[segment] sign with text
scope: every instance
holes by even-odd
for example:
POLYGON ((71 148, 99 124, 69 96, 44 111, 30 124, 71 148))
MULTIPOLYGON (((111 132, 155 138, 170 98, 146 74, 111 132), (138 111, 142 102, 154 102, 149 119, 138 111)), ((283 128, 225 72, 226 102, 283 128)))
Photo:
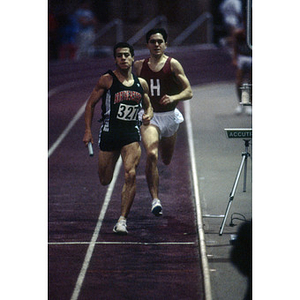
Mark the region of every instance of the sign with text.
POLYGON ((229 138, 236 138, 251 139, 252 137, 252 128, 227 128, 223 129, 226 131, 226 136, 229 138))

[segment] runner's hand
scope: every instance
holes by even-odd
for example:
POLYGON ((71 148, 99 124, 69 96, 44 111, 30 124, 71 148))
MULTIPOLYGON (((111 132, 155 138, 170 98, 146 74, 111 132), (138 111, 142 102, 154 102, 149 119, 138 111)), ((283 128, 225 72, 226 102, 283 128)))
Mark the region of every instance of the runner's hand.
POLYGON ((148 114, 146 114, 144 113, 142 117, 142 121, 143 125, 149 125, 150 121, 152 117, 148 114))
POLYGON ((83 138, 83 144, 84 142, 85 146, 88 146, 88 144, 90 141, 93 145, 93 138, 90 130, 86 130, 83 138))
POLYGON ((160 100, 159 103, 163 105, 166 105, 173 102, 173 101, 172 97, 168 95, 164 95, 160 100))

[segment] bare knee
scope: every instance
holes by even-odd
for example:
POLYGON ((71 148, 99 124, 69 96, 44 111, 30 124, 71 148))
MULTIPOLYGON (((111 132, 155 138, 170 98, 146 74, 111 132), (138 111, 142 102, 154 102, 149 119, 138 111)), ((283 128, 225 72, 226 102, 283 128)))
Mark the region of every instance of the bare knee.
POLYGON ((172 157, 162 157, 162 161, 165 165, 169 165, 171 162, 172 157))
POLYGON ((174 148, 173 147, 169 147, 168 149, 167 147, 167 152, 165 148, 163 152, 163 150, 162 148, 161 154, 161 158, 162 162, 166 165, 169 165, 170 164, 172 159, 173 153, 174 148))
POLYGON ((110 184, 112 180, 112 177, 109 178, 104 176, 103 175, 102 173, 98 171, 98 174, 101 185, 105 186, 110 184))
POLYGON ((158 154, 157 151, 153 150, 149 150, 151 151, 148 151, 147 156, 147 160, 152 163, 157 163, 158 158, 158 154))
POLYGON ((105 186, 110 184, 111 180, 108 180, 104 178, 99 177, 99 178, 101 185, 105 186))
POLYGON ((133 168, 127 171, 125 171, 125 182, 128 183, 134 183, 136 179, 136 170, 133 168))
POLYGON ((171 162, 173 155, 175 146, 176 138, 176 132, 172 137, 168 138, 162 140, 160 151, 161 155, 161 159, 162 161, 165 165, 169 165, 171 162))

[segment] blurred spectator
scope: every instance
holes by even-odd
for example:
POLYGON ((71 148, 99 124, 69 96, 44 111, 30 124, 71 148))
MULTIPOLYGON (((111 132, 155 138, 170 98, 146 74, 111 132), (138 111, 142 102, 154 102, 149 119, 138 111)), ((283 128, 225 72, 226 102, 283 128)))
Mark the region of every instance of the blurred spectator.
POLYGON ((65 14, 61 14, 59 19, 60 21, 59 36, 60 34, 60 41, 59 58, 62 59, 74 59, 75 57, 77 47, 76 46, 76 36, 78 32, 78 25, 74 16, 75 15, 71 15, 64 13, 65 14))
POLYGON ((219 8, 221 13, 223 17, 223 22, 224 22, 227 33, 227 38, 223 39, 221 43, 224 45, 231 45, 232 41, 232 35, 235 30, 242 27, 242 4, 241 0, 223 0, 223 2, 221 3, 219 8))
POLYGON ((231 254, 231 261, 235 266, 243 275, 247 277, 248 281, 248 288, 244 300, 248 300, 252 299, 252 221, 241 224, 239 229, 236 240, 234 241, 234 245, 231 254))
POLYGON ((220 4, 224 1, 222 0, 211 0, 211 12, 213 16, 213 40, 214 44, 222 46, 220 44, 220 43, 224 37, 225 36, 227 36, 227 33, 225 29, 223 18, 223 16, 220 10, 220 4))
MULTIPOLYGON (((252 82, 252 51, 249 47, 247 42, 246 30, 244 26, 243 28, 237 29, 233 32, 233 64, 236 68, 236 87, 238 98, 238 102, 241 103, 241 92, 242 94, 241 87, 244 82, 251 84, 252 82)), ((238 114, 243 113, 244 107, 239 103, 235 111, 238 114)), ((246 106, 245 109, 246 114, 251 115, 252 113, 252 106, 246 106)))
POLYGON ((50 60, 59 58, 58 57, 58 50, 59 44, 58 29, 59 25, 57 20, 54 14, 50 10, 48 17, 48 52, 49 58, 50 60))
POLYGON ((94 52, 94 46, 93 44, 95 40, 95 28, 97 21, 95 16, 90 7, 90 2, 86 0, 81 2, 81 3, 79 8, 75 11, 75 17, 78 23, 78 31, 76 39, 77 47, 77 51, 76 58, 79 59, 86 57, 92 56, 94 52))

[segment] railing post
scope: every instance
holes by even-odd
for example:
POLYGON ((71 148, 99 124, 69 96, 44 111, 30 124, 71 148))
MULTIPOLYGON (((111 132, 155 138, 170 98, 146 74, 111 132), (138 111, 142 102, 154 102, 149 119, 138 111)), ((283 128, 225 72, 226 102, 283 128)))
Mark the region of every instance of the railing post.
POLYGON ((160 22, 162 27, 168 32, 168 28, 166 27, 168 27, 167 20, 166 16, 162 15, 160 17, 160 22))
POLYGON ((207 26, 208 26, 207 33, 207 40, 211 42, 212 38, 212 16, 210 13, 206 12, 201 15, 188 27, 173 41, 173 45, 176 46, 180 45, 192 32, 203 24, 206 20, 208 21, 207 26))
POLYGON ((208 13, 207 22, 207 40, 208 44, 212 44, 213 42, 213 17, 212 15, 208 13))
POLYGON ((248 46, 252 51, 252 0, 248 0, 247 3, 247 23, 246 27, 247 35, 247 42, 248 46))
POLYGON ((134 44, 140 40, 140 38, 144 36, 147 31, 151 29, 158 24, 160 24, 160 22, 165 29, 167 26, 167 18, 163 15, 157 17, 152 20, 141 29, 133 36, 127 41, 128 43, 133 45, 134 44))
POLYGON ((116 41, 118 42, 123 40, 123 23, 121 19, 114 19, 101 29, 98 33, 95 39, 95 41, 105 34, 107 32, 112 28, 115 26, 116 26, 116 41))

